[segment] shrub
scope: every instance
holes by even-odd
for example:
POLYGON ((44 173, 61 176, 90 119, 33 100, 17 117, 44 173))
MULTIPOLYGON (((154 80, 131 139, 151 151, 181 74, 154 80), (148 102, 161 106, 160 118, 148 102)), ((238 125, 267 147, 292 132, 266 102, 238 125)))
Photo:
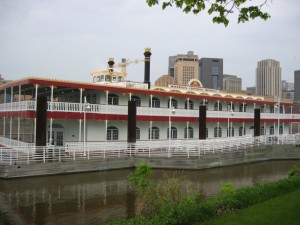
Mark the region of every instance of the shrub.
POLYGON ((295 165, 288 171, 288 176, 289 178, 295 176, 300 176, 300 168, 295 165))

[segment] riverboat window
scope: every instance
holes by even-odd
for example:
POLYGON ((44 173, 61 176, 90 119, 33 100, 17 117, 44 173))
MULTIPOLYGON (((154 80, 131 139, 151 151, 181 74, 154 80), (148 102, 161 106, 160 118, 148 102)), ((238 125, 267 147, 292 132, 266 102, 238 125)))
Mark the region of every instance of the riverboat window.
POLYGON ((216 111, 222 111, 222 105, 223 104, 219 103, 219 110, 218 109, 218 101, 216 104, 215 102, 214 109, 216 111))
POLYGON ((260 108, 261 113, 264 113, 265 109, 264 105, 261 105, 260 108))
POLYGON ((186 140, 187 136, 187 129, 188 131, 188 138, 194 138, 193 134, 194 134, 193 128, 192 127, 188 127, 188 130, 187 127, 185 127, 184 132, 184 137, 186 140))
POLYGON ((93 79, 94 84, 95 83, 100 81, 100 76, 94 76, 93 79))
POLYGON ((131 99, 132 100, 136 102, 136 106, 139 107, 141 106, 141 101, 140 97, 136 96, 132 96, 131 99))
MULTIPOLYGON (((171 127, 171 139, 177 139, 177 128, 175 127, 171 127)), ((170 134, 169 129, 169 127, 167 130, 167 138, 169 138, 169 132, 170 134)))
POLYGON ((185 109, 188 109, 188 103, 189 105, 189 109, 194 109, 194 102, 190 100, 189 101, 185 101, 185 109))
POLYGON ((208 138, 208 128, 206 128, 206 138, 208 138))
POLYGON ((118 133, 118 128, 113 126, 111 126, 107 128, 107 140, 118 140, 118 135, 119 131, 118 133))
POLYGON ((265 130, 264 126, 262 127, 261 128, 260 133, 261 135, 265 135, 265 130))
POLYGON ((270 109, 270 113, 274 113, 274 106, 271 106, 270 109))
POLYGON ((274 135, 274 127, 272 125, 270 128, 270 135, 274 135))
POLYGON ((246 112, 247 104, 240 104, 239 107, 239 112, 243 112, 244 109, 244 112, 246 112))
POLYGON ((220 127, 215 127, 214 130, 214 137, 222 137, 222 128, 220 127))
POLYGON ((111 81, 111 76, 110 75, 106 75, 105 77, 105 81, 111 81))
POLYGON ((159 139, 159 128, 155 127, 151 127, 153 128, 149 128, 149 134, 148 132, 149 136, 148 134, 149 139, 154 139, 159 139), (151 134, 151 138, 150 137, 150 132, 151 134))
MULTIPOLYGON (((155 108, 160 108, 160 100, 158 98, 154 97, 152 99, 152 107, 155 108)), ((149 107, 151 107, 151 97, 149 100, 149 107)))
POLYGON ((119 105, 119 97, 117 95, 113 94, 109 94, 108 97, 108 105, 119 105))
POLYGON ((227 137, 234 137, 234 128, 233 127, 229 127, 228 129, 227 127, 227 137))
POLYGON ((91 102, 91 98, 90 95, 88 95, 86 96, 86 100, 89 104, 91 102))
MULTIPOLYGON (((173 108, 174 107, 176 110, 178 107, 178 105, 177 100, 173 99, 172 99, 171 103, 173 108)), ((168 108, 170 108, 170 100, 168 100, 168 108)))
POLYGON ((140 140, 140 128, 136 127, 136 139, 139 140, 140 140))
POLYGON ((280 106, 280 113, 283 113, 283 106, 280 106))
POLYGON ((283 134, 283 126, 279 126, 279 134, 283 134))
POLYGON ((239 130, 239 136, 242 136, 246 134, 245 127, 240 127, 239 130))
POLYGON ((96 104, 96 94, 93 94, 91 100, 90 104, 91 103, 92 104, 96 104))

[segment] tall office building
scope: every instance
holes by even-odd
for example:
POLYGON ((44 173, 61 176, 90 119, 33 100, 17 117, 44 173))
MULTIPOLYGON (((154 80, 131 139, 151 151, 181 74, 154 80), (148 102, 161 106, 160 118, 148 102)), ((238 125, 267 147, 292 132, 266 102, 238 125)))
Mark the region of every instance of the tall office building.
POLYGON ((199 70, 198 61, 198 56, 193 54, 193 51, 189 51, 187 55, 184 55, 180 54, 176 56, 176 58, 174 66, 174 82, 177 84, 183 85, 187 85, 190 80, 193 79, 198 79, 199 70))
POLYGON ((272 96, 275 98, 277 98, 282 96, 281 91, 281 69, 279 61, 278 61, 271 59, 267 59, 265 60, 260 61, 257 63, 256 74, 256 94, 266 96, 272 96))
POLYGON ((292 101, 294 100, 294 83, 293 81, 283 80, 282 81, 282 99, 286 99, 292 101))
POLYGON ((194 56, 198 58, 198 56, 196 55, 194 55, 193 51, 188 51, 187 54, 178 54, 174 56, 169 56, 168 72, 168 76, 169 75, 174 77, 175 73, 175 64, 177 59, 180 58, 189 58, 194 56))
POLYGON ((223 78, 223 90, 225 90, 232 93, 240 93, 242 88, 242 79, 234 75, 225 75, 224 73, 223 78))
POLYGON ((199 79, 205 88, 218 89, 222 90, 223 88, 223 59, 219 58, 201 58, 199 61, 199 71, 200 69, 199 79))
POLYGON ((172 76, 173 78, 174 76, 174 67, 176 60, 177 56, 169 56, 168 72, 168 75, 172 76))
POLYGON ((299 103, 300 99, 300 70, 296 70, 298 71, 294 71, 294 101, 298 101, 299 103))

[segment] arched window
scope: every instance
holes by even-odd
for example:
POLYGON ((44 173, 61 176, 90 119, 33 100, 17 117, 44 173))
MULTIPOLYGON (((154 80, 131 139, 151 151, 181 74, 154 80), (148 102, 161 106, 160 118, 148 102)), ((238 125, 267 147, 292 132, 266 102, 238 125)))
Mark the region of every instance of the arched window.
POLYGON ((111 126, 107 128, 107 140, 116 140, 120 139, 118 137, 119 131, 118 133, 118 128, 113 126, 111 126))
POLYGON ((227 137, 234 137, 234 128, 230 126, 231 127, 227 128, 227 137))
POLYGON ((283 134, 283 126, 279 126, 279 134, 283 134))
POLYGON ((222 128, 220 127, 215 127, 214 130, 214 137, 222 137, 222 128))
MULTIPOLYGON (((152 99, 152 107, 155 108, 160 108, 160 100, 158 98, 154 97, 152 99)), ((149 107, 151 107, 151 97, 149 100, 149 107)))
POLYGON ((149 128, 148 136, 150 140, 151 139, 159 139, 159 128, 155 127, 151 127, 153 128, 149 128), (150 134, 151 134, 151 138, 150 139, 150 134))
POLYGON ((140 128, 136 127, 136 140, 140 140, 140 128))
POLYGON ((272 125, 270 128, 270 135, 274 135, 274 127, 272 125))
POLYGON ((188 102, 186 99, 185 104, 185 109, 188 109, 188 105, 189 105, 189 109, 194 109, 194 102, 190 100, 188 102))
POLYGON ((118 77, 118 82, 119 82, 123 81, 123 77, 121 76, 118 77))
POLYGON ((100 76, 94 76, 93 79, 94 84, 95 83, 100 81, 100 76))
POLYGON ((132 100, 136 102, 136 106, 139 107, 141 106, 141 101, 140 97, 136 96, 132 96, 131 99, 132 100))
MULTIPOLYGON (((178 107, 178 105, 177 100, 173 99, 172 98, 171 105, 171 106, 175 108, 176 110, 178 107)), ((168 101, 168 108, 170 108, 170 98, 168 101)))
POLYGON ((103 75, 101 75, 101 81, 105 81, 105 76, 103 75))
POLYGON ((111 76, 109 75, 105 75, 105 81, 111 81, 111 76))
POLYGON ((246 127, 240 127, 239 130, 239 136, 241 136, 245 135, 245 131, 246 133, 245 128, 246 127))
POLYGON ((117 95, 113 94, 109 94, 108 97, 108 105, 119 105, 119 97, 117 95))
POLYGON ((187 136, 187 129, 188 131, 188 138, 194 138, 193 133, 194 135, 193 128, 192 127, 188 127, 188 130, 187 127, 185 127, 184 132, 184 137, 186 140, 187 136))
MULTIPOLYGON (((175 127, 171 127, 171 139, 177 139, 177 128, 175 127)), ((169 132, 170 134, 169 129, 169 127, 167 130, 167 138, 169 138, 169 132)))

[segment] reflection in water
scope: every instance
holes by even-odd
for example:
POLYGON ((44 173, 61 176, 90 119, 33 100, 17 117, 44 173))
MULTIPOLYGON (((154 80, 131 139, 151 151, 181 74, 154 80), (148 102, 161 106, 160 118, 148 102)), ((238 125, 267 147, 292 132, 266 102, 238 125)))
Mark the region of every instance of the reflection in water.
MULTIPOLYGON (((29 224, 38 225, 63 224, 81 225, 82 224, 102 224, 106 221, 118 217, 128 218, 134 215, 135 201, 135 195, 127 183, 127 175, 133 171, 130 170, 113 171, 55 176, 16 179, 12 180, 0 180, 0 224, 15 225, 29 224)), ((300 166, 300 160, 292 161, 273 161, 203 170, 190 170, 184 172, 188 181, 186 185, 190 185, 195 189, 203 192, 206 196, 213 195, 219 192, 221 184, 227 183, 231 183, 238 187, 249 185, 254 183, 280 179, 287 176, 287 171, 294 165, 300 166)), ((164 173, 160 170, 154 170, 154 174, 156 182, 161 182, 164 173)), ((166 170, 165 173, 170 174, 175 171, 170 170, 166 170)))

